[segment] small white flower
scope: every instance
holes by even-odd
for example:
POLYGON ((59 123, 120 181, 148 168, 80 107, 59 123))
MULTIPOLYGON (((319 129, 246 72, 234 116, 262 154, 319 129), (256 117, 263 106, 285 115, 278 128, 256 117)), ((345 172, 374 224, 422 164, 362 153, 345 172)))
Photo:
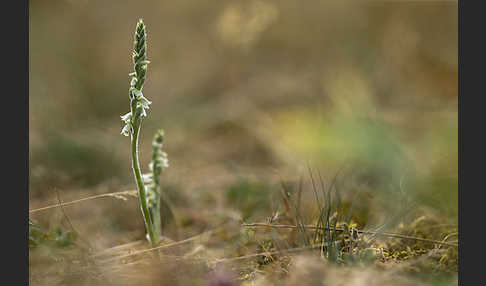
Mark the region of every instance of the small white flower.
MULTIPOLYGON (((147 108, 148 109, 150 104, 153 102, 150 101, 142 95, 139 97, 137 97, 138 101, 138 102, 143 108, 147 108)), ((142 94, 141 91, 140 94, 142 94)))
POLYGON ((130 121, 131 117, 131 112, 128 112, 128 113, 122 116, 120 116, 122 121, 126 123, 128 123, 130 121))
POLYGON ((132 131, 133 131, 131 127, 131 124, 127 123, 123 128, 120 134, 123 134, 125 136, 129 136, 132 131))
POLYGON ((147 184, 151 183, 153 179, 153 175, 150 173, 145 173, 147 174, 142 174, 142 177, 143 181, 147 183, 147 184))

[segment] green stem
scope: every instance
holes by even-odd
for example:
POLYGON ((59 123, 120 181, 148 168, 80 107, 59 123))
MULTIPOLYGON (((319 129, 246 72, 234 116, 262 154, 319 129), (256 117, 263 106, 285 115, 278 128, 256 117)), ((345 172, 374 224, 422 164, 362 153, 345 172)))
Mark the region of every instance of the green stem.
POLYGON ((161 213, 161 206, 160 208, 161 200, 160 194, 161 189, 160 184, 160 166, 158 166, 157 159, 158 154, 162 151, 160 146, 157 143, 157 147, 154 147, 152 160, 153 164, 153 173, 152 171, 154 185, 155 199, 155 203, 153 207, 153 214, 154 232, 158 238, 162 234, 161 213))
POLYGON ((153 225, 150 217, 149 210, 147 205, 146 196, 146 192, 142 177, 139 161, 138 154, 138 139, 140 128, 140 121, 134 122, 133 126, 134 130, 133 131, 131 143, 132 151, 132 166, 136 180, 139 194, 139 199, 142 212, 145 224, 146 229, 152 246, 156 245, 157 241, 153 231, 153 225))
POLYGON ((161 201, 160 194, 160 187, 157 183, 156 186, 157 190, 156 188, 155 204, 153 210, 153 217, 154 231, 155 235, 157 238, 161 236, 162 229, 161 220, 161 216, 160 199, 161 201))

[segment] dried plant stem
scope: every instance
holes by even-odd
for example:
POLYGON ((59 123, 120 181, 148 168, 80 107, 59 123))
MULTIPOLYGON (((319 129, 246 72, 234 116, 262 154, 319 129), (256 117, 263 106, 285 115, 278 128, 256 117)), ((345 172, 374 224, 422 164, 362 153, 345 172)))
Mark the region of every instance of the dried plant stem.
POLYGON ((131 190, 127 191, 123 191, 110 193, 96 195, 76 200, 67 202, 63 202, 58 204, 51 205, 35 209, 29 210, 29 214, 30 214, 51 209, 57 208, 61 206, 67 206, 79 203, 85 201, 101 198, 111 197, 116 198, 123 198, 125 194, 126 195, 137 195, 138 190, 131 190))
MULTIPOLYGON (((398 234, 372 231, 357 230, 358 233, 363 234, 369 234, 378 235, 390 237, 413 240, 418 241, 428 242, 436 244, 458 247, 458 244, 448 243, 448 242, 429 239, 415 237, 398 234)), ((263 223, 251 223, 247 224, 242 224, 243 227, 252 227, 256 228, 258 227, 277 228, 298 229, 298 226, 290 225, 275 225, 263 223)), ((305 228, 308 229, 315 229, 332 230, 340 232, 346 231, 341 228, 337 228, 319 227, 311 225, 306 225, 305 228)))
POLYGON ((277 251, 268 252, 264 252, 246 255, 232 258, 227 258, 219 259, 214 263, 226 263, 238 261, 261 256, 266 255, 266 256, 270 256, 279 254, 284 253, 288 253, 299 252, 314 249, 320 248, 324 246, 326 246, 326 244, 316 244, 318 245, 295 248, 286 249, 277 251))
MULTIPOLYGON (((180 241, 174 242, 168 244, 137 251, 132 252, 128 254, 115 257, 100 261, 102 262, 100 263, 107 263, 126 258, 142 254, 150 253, 154 251, 158 251, 164 249, 180 245, 191 242, 200 238, 204 236, 208 236, 214 234, 214 233, 222 228, 220 226, 220 228, 212 230, 207 231, 186 239, 180 241)), ((92 257, 98 256, 100 255, 95 255, 92 257)))

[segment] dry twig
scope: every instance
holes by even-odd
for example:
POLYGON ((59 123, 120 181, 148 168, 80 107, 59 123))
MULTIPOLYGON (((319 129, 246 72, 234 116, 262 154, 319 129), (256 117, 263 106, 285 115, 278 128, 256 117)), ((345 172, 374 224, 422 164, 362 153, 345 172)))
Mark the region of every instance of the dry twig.
MULTIPOLYGON (((390 237, 420 241, 449 246, 457 247, 459 245, 447 242, 429 239, 415 237, 398 234, 394 233, 389 233, 372 231, 356 230, 360 234, 366 234, 379 235, 383 236, 390 237)), ((299 226, 289 225, 274 225, 263 223, 252 223, 248 224, 242 224, 243 227, 259 227, 278 228, 297 229, 299 226)), ((306 225, 305 228, 308 229, 315 229, 332 230, 342 232, 346 230, 340 228, 336 228, 318 227, 311 225, 306 225)))
POLYGON ((127 190, 129 191, 124 191, 109 193, 92 196, 76 200, 48 206, 35 209, 31 210, 29 210, 29 214, 51 209, 59 207, 67 206, 71 205, 85 201, 101 198, 110 197, 118 199, 127 200, 125 196, 130 196, 137 197, 137 191, 135 190, 127 190))

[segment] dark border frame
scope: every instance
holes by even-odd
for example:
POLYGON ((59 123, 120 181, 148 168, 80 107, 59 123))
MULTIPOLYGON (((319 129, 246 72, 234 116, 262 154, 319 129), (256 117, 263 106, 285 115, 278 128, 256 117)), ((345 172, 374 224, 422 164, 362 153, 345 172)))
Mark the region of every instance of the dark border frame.
POLYGON ((474 1, 458 0, 458 23, 459 27, 458 44, 458 81, 459 87, 458 107, 459 133, 458 152, 459 158, 458 191, 459 213, 459 285, 482 285, 484 278, 480 276, 483 263, 472 258, 484 259, 481 252, 484 241, 482 230, 482 224, 479 220, 483 218, 484 202, 480 197, 484 183, 484 170, 481 165, 486 141, 482 138, 484 119, 482 118, 484 106, 478 101, 483 97, 484 75, 485 57, 480 54, 486 50, 486 46, 482 40, 484 33, 484 10, 479 5, 475 6, 472 4, 480 4, 480 1, 474 1), (469 138, 465 137, 469 134, 469 138))
POLYGON ((1 140, 3 144, 2 148, 3 152, 2 159, 3 163, 2 200, 0 216, 2 235, 2 244, 4 252, 3 258, 5 263, 2 273, 2 284, 21 285, 28 285, 29 281, 28 246, 28 217, 29 163, 28 156, 29 152, 28 113, 29 103, 28 99, 29 87, 29 1, 5 1, 2 20, 2 73, 2 91, 1 100, 3 108, 0 117, 2 129, 1 140))
MULTIPOLYGON (((7 176, 3 181, 3 202, 2 215, 3 245, 8 254, 3 260, 9 264, 2 269, 15 271, 2 271, 8 275, 2 278, 3 284, 28 285, 28 215, 29 167, 28 163, 29 145, 28 121, 29 107, 29 1, 25 1, 10 1, 5 3, 12 4, 15 9, 5 8, 3 20, 3 58, 9 62, 4 65, 3 90, 2 94, 3 110, 1 114, 4 148, 4 155, 10 155, 4 164, 7 170, 2 173, 7 176)), ((481 157, 478 151, 486 146, 485 141, 481 140, 482 126, 473 126, 483 124, 482 115, 483 107, 479 102, 473 103, 473 99, 479 99, 483 96, 482 92, 483 74, 480 69, 485 61, 480 52, 486 50, 486 46, 482 43, 484 10, 473 6, 482 2, 458 0, 458 23, 459 27, 458 44, 459 59, 458 72, 459 95, 458 99, 459 113, 459 184, 458 189, 459 199, 459 285, 481 285, 481 278, 473 275, 483 264, 477 263, 473 257, 483 258, 479 252, 482 246, 483 234, 475 229, 482 230, 482 224, 477 221, 482 215, 483 200, 479 198, 484 183, 482 179, 482 167, 471 166, 474 157, 480 163, 481 157), (463 136, 467 133, 471 134, 468 141, 463 136), (465 233, 469 227, 469 234, 465 233), (466 167, 466 161, 470 166, 466 167)))

